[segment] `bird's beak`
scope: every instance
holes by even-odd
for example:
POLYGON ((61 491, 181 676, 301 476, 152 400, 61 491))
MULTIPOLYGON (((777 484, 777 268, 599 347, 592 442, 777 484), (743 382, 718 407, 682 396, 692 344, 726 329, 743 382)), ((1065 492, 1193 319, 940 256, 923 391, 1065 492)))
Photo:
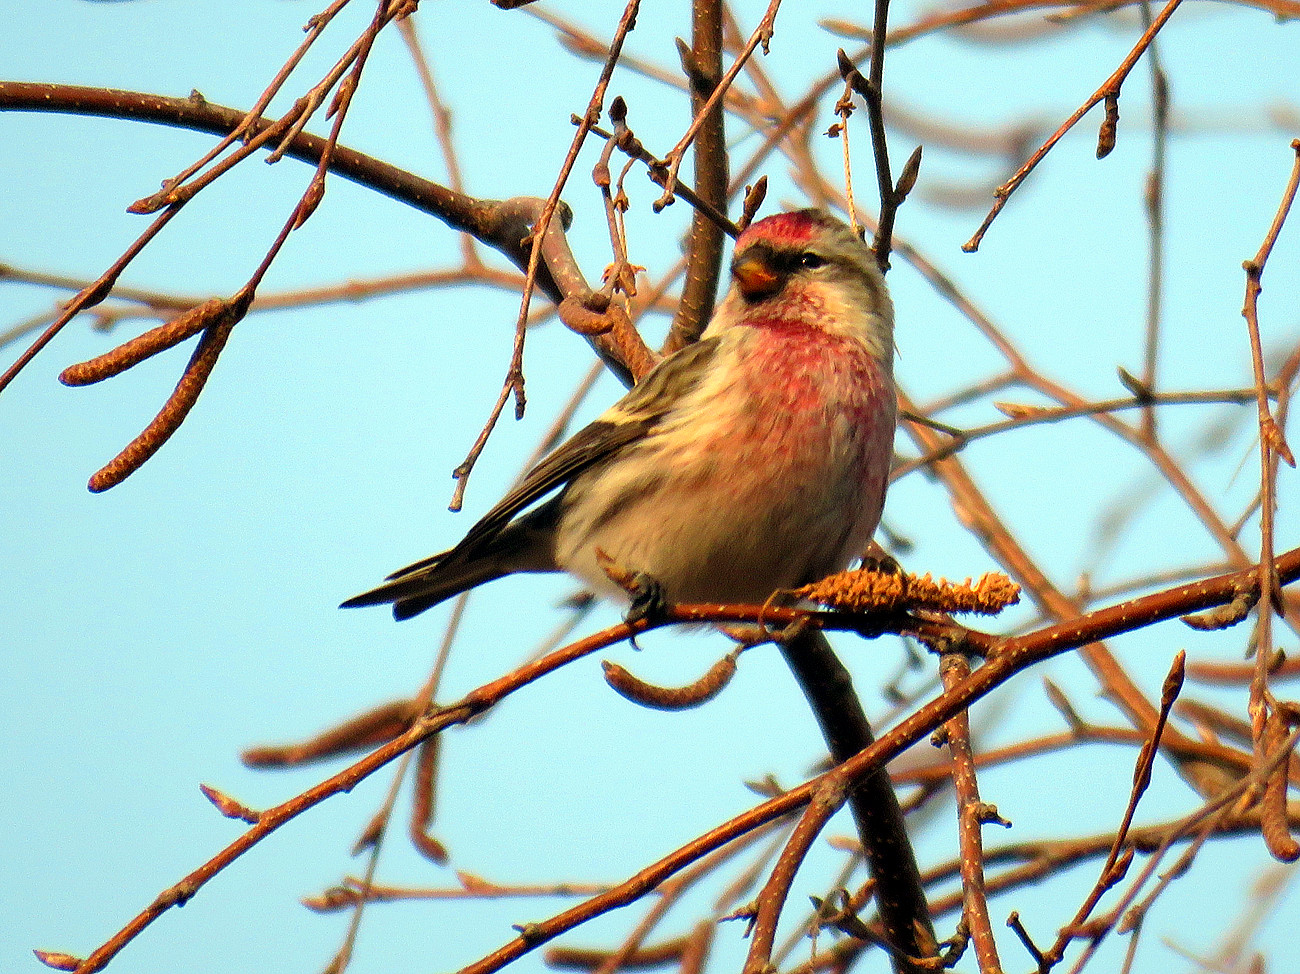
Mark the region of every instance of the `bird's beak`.
POLYGON ((747 255, 733 262, 731 272, 743 296, 752 300, 769 296, 780 290, 784 283, 784 276, 772 268, 770 264, 759 255, 747 255))

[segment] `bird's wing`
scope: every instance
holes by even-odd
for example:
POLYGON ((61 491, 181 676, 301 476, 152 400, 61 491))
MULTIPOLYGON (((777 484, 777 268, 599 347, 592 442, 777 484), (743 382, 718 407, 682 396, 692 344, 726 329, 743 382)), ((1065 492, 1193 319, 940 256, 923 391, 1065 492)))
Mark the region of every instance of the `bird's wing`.
POLYGON ((467 554, 497 534, 518 515, 539 499, 646 434, 699 380, 707 370, 705 366, 716 352, 720 339, 715 337, 694 343, 663 360, 620 400, 600 417, 574 435, 533 467, 519 484, 510 491, 470 529, 463 540, 450 550, 415 563, 387 576, 391 581, 417 572, 436 562, 467 554))

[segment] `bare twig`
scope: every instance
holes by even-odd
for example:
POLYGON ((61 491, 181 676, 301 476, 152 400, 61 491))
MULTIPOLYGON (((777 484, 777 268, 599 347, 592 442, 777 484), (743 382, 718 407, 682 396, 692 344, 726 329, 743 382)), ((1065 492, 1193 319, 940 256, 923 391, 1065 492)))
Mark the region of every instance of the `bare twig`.
MULTIPOLYGON (((1142 377, 1144 389, 1152 392, 1156 391, 1159 344, 1165 271, 1165 210, 1166 154, 1169 131, 1170 93, 1169 83, 1160 59, 1158 41, 1152 40, 1150 57, 1153 109, 1153 155, 1151 168, 1146 179, 1144 202, 1148 220, 1150 247, 1147 299, 1147 318, 1142 377)), ((1156 411, 1150 407, 1143 411, 1142 430, 1144 436, 1153 440, 1156 434, 1156 411)), ((1145 27, 1151 27, 1152 17, 1150 0, 1143 0, 1140 6, 1145 27)))
POLYGON ((729 88, 740 71, 761 43, 765 53, 773 35, 775 19, 781 0, 770 0, 766 12, 741 53, 733 62, 695 116, 691 125, 681 139, 666 155, 668 170, 663 193, 658 201, 654 204, 656 209, 662 209, 673 201, 678 171, 686 151, 729 88))
MULTIPOLYGON (((958 829, 963 896, 963 921, 970 932, 981 974, 1000 974, 1002 969, 990 921, 985 890, 982 827, 986 821, 996 820, 996 811, 991 816, 980 798, 971 746, 969 716, 964 710, 946 722, 942 732, 952 756, 953 782, 957 797, 958 829)), ((970 677, 970 661, 959 653, 944 653, 940 661, 940 673, 946 690, 951 690, 970 677)))
MULTIPOLYGON (((500 395, 470 452, 452 474, 457 483, 449 508, 454 511, 460 509, 470 473, 501 413, 507 398, 514 395, 516 418, 522 418, 525 406, 523 362, 524 340, 530 302, 542 262, 544 242, 555 239, 551 221, 561 204, 560 197, 586 136, 599 119, 608 85, 627 35, 634 28, 640 0, 629 0, 618 25, 610 51, 551 192, 528 231, 529 246, 525 281, 510 362, 500 395)), ((625 360, 620 363, 626 370, 630 364, 625 360)), ((626 371, 620 371, 620 377, 628 377, 626 371)))
POLYGON ((1269 758, 1267 727, 1274 704, 1268 691, 1268 667, 1272 657, 1271 621, 1274 610, 1282 611, 1279 589, 1273 569, 1275 494, 1279 458, 1294 467, 1295 460, 1286 442, 1283 432, 1270 411, 1258 318, 1258 299, 1261 292, 1264 267, 1285 221, 1300 184, 1300 140, 1292 140, 1291 147, 1295 157, 1291 174, 1273 221, 1255 257, 1243 263, 1246 274, 1246 293, 1243 315, 1247 324, 1256 384, 1261 471, 1260 480, 1260 555, 1258 585, 1260 604, 1256 651, 1256 666, 1250 689, 1250 709, 1257 760, 1262 763, 1269 758))
POLYGON ((995 203, 982 224, 962 248, 966 252, 976 251, 984 235, 1011 195, 1062 137, 1099 102, 1109 99, 1112 105, 1117 103, 1121 86, 1138 60, 1154 40, 1156 35, 1180 5, 1181 0, 1169 0, 1131 51, 1101 87, 1064 123, 1046 141, 1013 176, 994 190, 995 203))

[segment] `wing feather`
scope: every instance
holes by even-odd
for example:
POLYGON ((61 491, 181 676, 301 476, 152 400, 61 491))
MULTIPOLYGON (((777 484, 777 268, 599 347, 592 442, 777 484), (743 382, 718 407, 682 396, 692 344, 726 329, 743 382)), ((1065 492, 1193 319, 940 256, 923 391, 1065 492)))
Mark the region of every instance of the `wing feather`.
POLYGON ((699 380, 706 371, 705 365, 716 354, 719 338, 711 338, 694 343, 664 360, 603 415, 581 430, 543 459, 510 491, 471 528, 462 541, 453 548, 410 565, 387 577, 395 580, 425 569, 436 563, 473 555, 476 549, 495 538, 509 523, 535 502, 647 434, 699 380))

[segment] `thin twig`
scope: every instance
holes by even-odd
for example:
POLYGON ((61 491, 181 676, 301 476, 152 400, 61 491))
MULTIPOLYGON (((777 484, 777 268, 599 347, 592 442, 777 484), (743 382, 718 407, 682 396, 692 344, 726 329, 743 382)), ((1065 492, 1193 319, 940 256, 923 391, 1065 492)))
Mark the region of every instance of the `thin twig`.
MULTIPOLYGON (((1150 49, 1153 127, 1152 136, 1153 147, 1151 168, 1146 178, 1144 202, 1148 220, 1150 251, 1147 290, 1147 312, 1142 381, 1145 391, 1156 392, 1158 358, 1165 272, 1165 195, 1167 147, 1169 132, 1170 92, 1168 79, 1161 63, 1158 41, 1153 40, 1150 49)), ((1150 407, 1143 411, 1142 432, 1144 437, 1154 440, 1156 433, 1156 411, 1150 407)), ((1140 7, 1145 28, 1151 27, 1152 15, 1150 0, 1142 0, 1140 7)))
POLYGON ((1118 99, 1120 88, 1137 61, 1153 41, 1156 35, 1180 5, 1181 0, 1169 0, 1131 51, 1107 80, 1066 122, 1062 124, 1013 176, 994 190, 995 202, 988 215, 972 237, 961 248, 968 253, 976 251, 985 233, 1012 194, 1063 136, 1098 103, 1108 98, 1118 99))
POLYGON ((663 194, 654 205, 657 211, 673 202, 678 172, 686 151, 711 113, 728 91, 736 76, 761 43, 766 51, 774 32, 774 22, 781 0, 770 0, 766 12, 741 53, 732 63, 698 113, 682 138, 667 154, 668 170, 663 194))
POLYGON ((1170 713, 1182 686, 1186 653, 1180 651, 1176 656, 1163 686, 1158 719, 1152 734, 1143 744, 1134 773, 1129 799, 1113 844, 1094 885, 1070 921, 1064 925, 1052 947, 1045 951, 1039 961, 1039 970, 1044 971, 1060 962, 1067 947, 1091 916, 1103 895, 1125 877, 1133 852, 1122 853, 1139 802, 1150 784, 1152 769, 1170 713))
POLYGON ((635 25, 640 0, 628 0, 614 36, 609 53, 550 194, 530 230, 531 236, 525 280, 510 361, 500 395, 470 452, 452 474, 457 483, 449 507, 453 512, 460 509, 471 472, 510 395, 514 395, 516 418, 521 418, 525 408, 523 353, 529 307, 541 264, 543 246, 551 231, 552 220, 560 204, 561 194, 588 133, 599 120, 606 91, 626 38, 635 25))
POLYGON ((772 951, 778 921, 797 871, 810 852, 812 844, 833 815, 844 803, 847 797, 846 782, 833 772, 822 781, 805 808, 780 855, 768 880, 759 893, 750 946, 741 974, 762 974, 770 969, 772 951))
MULTIPOLYGON (((1247 324, 1257 391, 1260 461, 1260 559, 1258 573, 1259 609, 1256 631, 1255 668, 1250 687, 1250 711, 1256 760, 1261 765, 1268 762, 1284 733, 1268 686, 1269 666, 1273 658, 1272 619, 1274 611, 1283 611, 1279 587, 1273 566, 1276 483, 1279 459, 1296 466, 1282 430, 1270 412, 1258 317, 1258 300, 1261 292, 1264 267, 1286 219, 1300 183, 1300 140, 1292 140, 1291 147, 1295 157, 1290 177, 1271 225, 1254 258, 1243 263, 1246 274, 1246 293, 1243 315, 1247 324)), ((1292 860, 1300 856, 1300 847, 1278 823, 1266 831, 1271 851, 1280 859, 1292 860)), ((1274 811, 1268 820, 1276 823, 1277 800, 1265 805, 1274 811)), ((1285 802, 1285 784, 1282 784, 1282 809, 1285 802)))

